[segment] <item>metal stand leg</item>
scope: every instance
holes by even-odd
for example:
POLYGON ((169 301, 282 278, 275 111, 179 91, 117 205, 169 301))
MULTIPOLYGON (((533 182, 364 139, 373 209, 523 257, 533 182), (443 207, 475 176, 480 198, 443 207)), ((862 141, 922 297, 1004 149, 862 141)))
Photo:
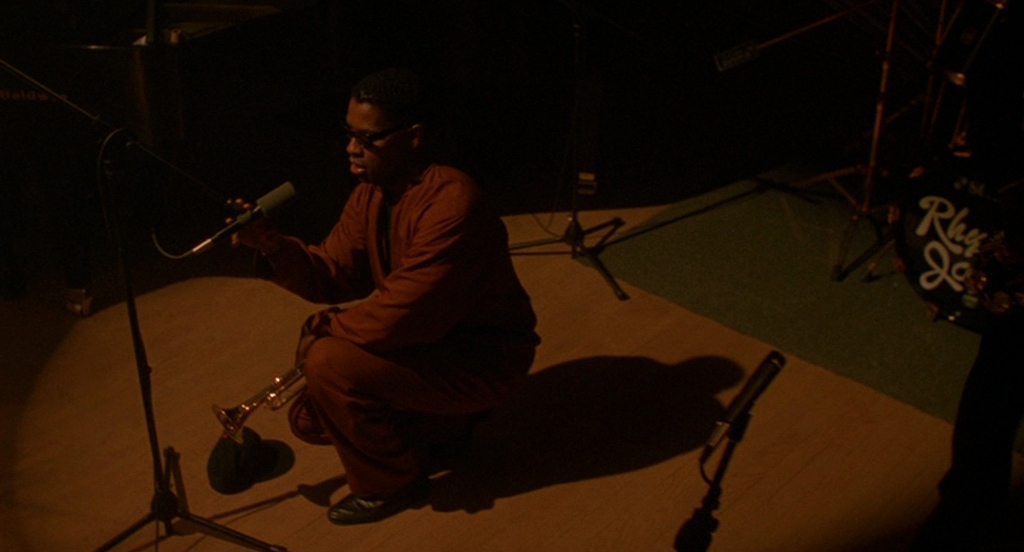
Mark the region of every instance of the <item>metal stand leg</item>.
MULTIPOLYGON (((854 270, 880 252, 888 251, 892 247, 883 241, 883 233, 873 215, 880 209, 873 207, 873 195, 876 178, 882 174, 878 161, 881 137, 886 123, 886 103, 892 54, 895 39, 896 21, 899 11, 899 0, 893 0, 884 53, 878 94, 868 163, 825 173, 797 183, 792 187, 802 187, 824 180, 829 182, 857 209, 845 229, 841 240, 837 258, 832 269, 831 278, 836 281, 842 281, 854 270), (847 265, 846 261, 853 235, 860 223, 865 220, 872 223, 876 237, 876 243, 847 265), (862 198, 858 199, 838 182, 837 178, 861 173, 864 177, 862 188, 862 198)), ((872 271, 877 264, 873 262, 872 271)))

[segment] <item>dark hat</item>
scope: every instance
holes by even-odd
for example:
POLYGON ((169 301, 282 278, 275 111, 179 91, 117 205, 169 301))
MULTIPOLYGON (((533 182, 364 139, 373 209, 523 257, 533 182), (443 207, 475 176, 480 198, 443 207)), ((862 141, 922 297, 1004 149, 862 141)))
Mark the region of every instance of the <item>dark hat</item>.
POLYGON ((236 494, 249 489, 258 481, 265 481, 278 471, 279 449, 264 442, 254 430, 246 427, 242 431, 243 442, 239 443, 226 434, 222 435, 213 449, 207 463, 207 472, 211 487, 221 494, 236 494))

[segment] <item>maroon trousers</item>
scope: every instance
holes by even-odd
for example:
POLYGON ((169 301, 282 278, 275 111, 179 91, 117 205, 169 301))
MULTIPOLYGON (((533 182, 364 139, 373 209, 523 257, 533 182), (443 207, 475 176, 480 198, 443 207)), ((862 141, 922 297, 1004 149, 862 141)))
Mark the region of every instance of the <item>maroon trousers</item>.
POLYGON ((323 336, 312 343, 306 356, 304 370, 307 388, 292 406, 289 418, 294 432, 301 440, 316 444, 333 444, 345 469, 351 493, 364 498, 396 491, 422 475, 420 453, 403 436, 402 423, 410 414, 441 418, 475 413, 492 409, 502 403, 526 377, 534 356, 534 347, 497 347, 458 342, 417 346, 386 355, 376 355, 340 338, 323 336))

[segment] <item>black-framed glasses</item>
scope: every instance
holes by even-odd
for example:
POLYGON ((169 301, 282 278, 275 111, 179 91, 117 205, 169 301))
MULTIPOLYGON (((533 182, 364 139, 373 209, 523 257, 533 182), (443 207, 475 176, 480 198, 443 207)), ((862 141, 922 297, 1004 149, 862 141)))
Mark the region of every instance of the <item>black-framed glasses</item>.
POLYGON ((362 131, 357 131, 351 128, 348 124, 344 124, 343 129, 344 135, 349 139, 355 139, 363 148, 373 148, 375 142, 386 138, 403 130, 410 128, 412 124, 403 124, 373 133, 369 133, 362 131))

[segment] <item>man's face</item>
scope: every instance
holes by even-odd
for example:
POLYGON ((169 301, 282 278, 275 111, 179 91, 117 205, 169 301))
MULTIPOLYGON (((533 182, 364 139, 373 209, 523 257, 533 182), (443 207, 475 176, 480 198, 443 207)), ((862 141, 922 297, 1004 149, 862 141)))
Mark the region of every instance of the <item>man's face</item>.
POLYGON ((360 181, 372 183, 384 187, 389 187, 410 176, 408 172, 415 161, 415 151, 419 144, 418 125, 406 125, 396 126, 394 122, 388 120, 384 113, 374 105, 350 99, 346 119, 349 135, 346 151, 350 162, 350 170, 360 181))

